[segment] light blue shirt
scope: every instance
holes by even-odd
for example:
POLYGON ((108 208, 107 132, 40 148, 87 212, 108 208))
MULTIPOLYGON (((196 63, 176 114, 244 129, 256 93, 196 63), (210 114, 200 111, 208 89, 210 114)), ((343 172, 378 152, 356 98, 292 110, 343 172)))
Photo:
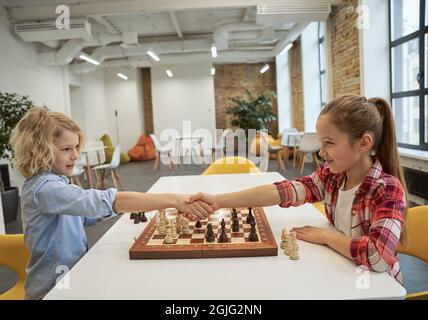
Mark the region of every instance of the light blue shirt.
POLYGON ((112 207, 117 193, 117 189, 98 190, 92 189, 88 190, 69 184, 67 177, 57 175, 51 172, 47 172, 26 179, 23 186, 21 203, 25 245, 30 252, 30 259, 26 269, 27 277, 25 285, 26 299, 41 299, 55 286, 57 278, 62 277, 64 269, 71 269, 76 263, 88 250, 84 225, 94 224, 98 217, 112 217, 116 215, 112 207))

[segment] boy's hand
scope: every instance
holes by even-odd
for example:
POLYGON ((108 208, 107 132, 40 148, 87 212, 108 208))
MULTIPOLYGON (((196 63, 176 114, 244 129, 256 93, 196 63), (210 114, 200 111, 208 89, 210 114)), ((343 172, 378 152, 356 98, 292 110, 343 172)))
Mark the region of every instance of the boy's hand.
POLYGON ((208 204, 202 201, 195 201, 191 203, 187 201, 190 197, 187 195, 180 195, 177 199, 175 207, 176 207, 178 211, 183 213, 192 220, 197 219, 202 219, 200 220, 206 219, 214 212, 213 208, 208 204))
POLYGON ((196 201, 202 201, 211 207, 213 211, 220 209, 220 206, 216 198, 216 195, 209 194, 205 193, 197 193, 188 198, 186 202, 189 204, 190 204, 196 201))

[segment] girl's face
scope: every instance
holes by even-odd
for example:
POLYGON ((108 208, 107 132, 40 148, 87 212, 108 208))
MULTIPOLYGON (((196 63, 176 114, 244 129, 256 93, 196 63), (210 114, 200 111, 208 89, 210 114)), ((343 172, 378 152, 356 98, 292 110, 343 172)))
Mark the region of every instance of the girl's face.
POLYGON ((349 136, 338 130, 332 123, 329 115, 323 115, 318 118, 316 126, 317 135, 321 145, 321 148, 319 153, 321 157, 323 157, 333 173, 348 171, 360 160, 363 154, 363 151, 360 147, 359 141, 357 141, 351 145, 349 140, 349 136))
POLYGON ((64 130, 60 136, 54 139, 55 153, 55 158, 52 170, 55 173, 59 175, 64 175, 68 176, 73 172, 73 168, 77 159, 79 158, 79 137, 77 134, 67 130, 64 130))

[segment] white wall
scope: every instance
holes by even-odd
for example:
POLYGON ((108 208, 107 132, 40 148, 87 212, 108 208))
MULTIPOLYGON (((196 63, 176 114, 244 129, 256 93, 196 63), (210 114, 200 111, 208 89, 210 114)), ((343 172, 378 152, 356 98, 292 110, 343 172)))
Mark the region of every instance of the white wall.
POLYGON ((154 130, 156 135, 160 136, 161 132, 166 129, 176 129, 181 135, 183 130, 183 121, 191 121, 191 128, 192 132, 201 128, 208 129, 214 137, 215 129, 215 110, 214 87, 213 78, 210 74, 211 64, 195 64, 190 65, 162 66, 152 68, 151 72, 152 80, 152 94, 153 110, 154 130), (169 79, 164 70, 169 68, 173 73, 175 77, 169 79))
MULTIPOLYGON (((0 90, 4 92, 14 93, 15 92, 22 95, 28 95, 31 100, 37 105, 45 105, 52 110, 62 112, 69 114, 69 98, 67 81, 68 73, 67 69, 62 67, 43 67, 38 64, 36 51, 34 45, 23 42, 13 35, 11 26, 8 21, 4 8, 0 6, 0 90)), ((19 176, 15 170, 10 170, 11 180, 11 184, 21 187, 23 182, 23 178, 19 176)), ((1 164, 6 161, 0 160, 1 164)))
POLYGON ((113 144, 120 142, 124 151, 128 150, 135 145, 139 137, 144 131, 142 88, 142 79, 140 71, 134 68, 126 69, 112 67, 104 69, 107 107, 107 112, 108 124, 113 144), (126 81, 116 76, 119 71, 129 77, 126 81), (116 124, 115 109, 118 113, 118 131, 116 128, 116 124), (117 141, 117 136, 119 136, 119 141, 117 141))
POLYGON ((289 51, 282 55, 276 56, 276 67, 277 89, 278 113, 278 128, 280 133, 285 129, 287 129, 291 127, 292 110, 291 105, 291 93, 290 76, 289 55, 289 51))
POLYGON ((320 78, 318 43, 318 22, 312 22, 303 32, 301 38, 302 67, 303 75, 303 89, 304 111, 304 121, 305 131, 315 132, 316 121, 321 109, 320 78))
POLYGON ((360 46, 361 90, 363 96, 370 97, 381 97, 389 101, 390 99, 390 75, 389 40, 388 1, 380 0, 360 0, 359 4, 367 7, 367 29, 361 28, 359 33, 360 39, 360 46))

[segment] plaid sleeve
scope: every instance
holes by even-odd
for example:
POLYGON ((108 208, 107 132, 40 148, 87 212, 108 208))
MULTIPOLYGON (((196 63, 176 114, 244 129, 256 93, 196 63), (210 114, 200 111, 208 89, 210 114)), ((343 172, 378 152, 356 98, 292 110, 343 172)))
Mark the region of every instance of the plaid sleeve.
POLYGON ((402 187, 397 179, 397 183, 381 188, 374 196, 372 200, 374 204, 373 211, 374 212, 371 218, 371 223, 368 234, 361 236, 354 237, 351 241, 350 250, 353 261, 358 265, 362 265, 367 266, 370 270, 378 272, 388 271, 391 274, 398 274, 400 270, 393 270, 398 264, 396 255, 397 247, 404 224, 404 214, 406 207, 405 195, 402 187))
POLYGON ((326 183, 327 179, 330 174, 330 169, 325 165, 308 176, 292 181, 286 180, 274 183, 279 193, 281 201, 280 206, 283 207, 298 206, 308 202, 312 203, 315 202, 322 201, 324 198, 326 183))

